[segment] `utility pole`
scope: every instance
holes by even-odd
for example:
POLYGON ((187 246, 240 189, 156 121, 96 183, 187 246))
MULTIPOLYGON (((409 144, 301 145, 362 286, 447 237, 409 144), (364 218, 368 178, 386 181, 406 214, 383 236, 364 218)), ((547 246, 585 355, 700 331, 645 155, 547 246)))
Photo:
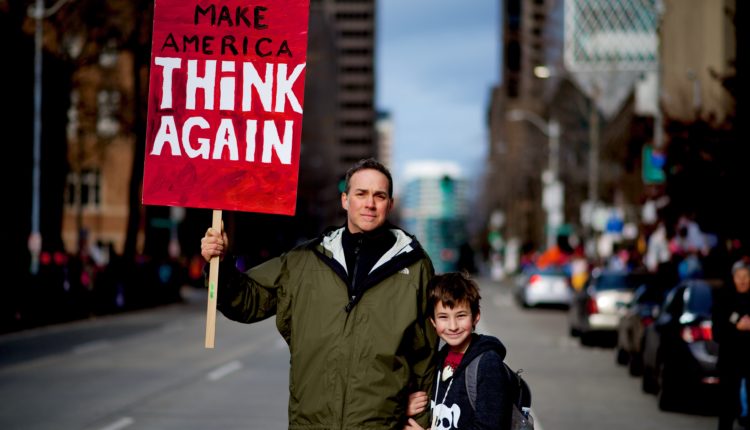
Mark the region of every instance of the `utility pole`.
POLYGON ((596 93, 590 102, 589 121, 589 160, 588 183, 588 201, 592 210, 592 212, 598 199, 599 156, 599 115, 597 109, 597 97, 596 93))
POLYGON ((518 109, 511 109, 506 114, 507 119, 511 121, 529 121, 548 138, 548 168, 542 175, 542 181, 544 186, 542 204, 547 213, 546 238, 546 244, 548 249, 555 245, 559 227, 564 223, 563 209, 564 189, 559 179, 560 159, 560 126, 558 121, 552 118, 547 122, 534 112, 518 109))
POLYGON ((43 24, 43 19, 54 14, 66 3, 72 0, 60 0, 49 9, 45 9, 43 0, 36 0, 33 8, 29 8, 28 14, 35 19, 35 38, 34 73, 33 146, 32 191, 32 211, 31 230, 28 241, 28 246, 31 256, 30 272, 34 275, 38 273, 39 267, 39 257, 42 247, 42 238, 40 230, 40 202, 41 150, 41 125, 42 87, 42 72, 43 24))
POLYGON ((33 275, 37 274, 39 269, 39 257, 42 246, 42 239, 40 229, 40 173, 41 151, 41 129, 42 69, 43 18, 44 12, 43 0, 36 0, 33 15, 35 19, 35 44, 34 67, 34 87, 33 155, 32 185, 33 189, 31 231, 28 241, 28 246, 31 256, 31 265, 30 270, 33 275))

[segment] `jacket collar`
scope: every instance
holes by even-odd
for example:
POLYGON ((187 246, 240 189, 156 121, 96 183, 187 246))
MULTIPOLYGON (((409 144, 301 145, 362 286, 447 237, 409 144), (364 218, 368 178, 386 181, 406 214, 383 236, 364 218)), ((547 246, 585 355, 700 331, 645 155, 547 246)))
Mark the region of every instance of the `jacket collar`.
MULTIPOLYGON (((415 240, 402 230, 393 226, 389 226, 388 229, 396 238, 394 245, 387 251, 383 255, 375 264, 372 268, 371 272, 375 270, 394 258, 399 255, 408 253, 414 251, 415 240)), ((346 270, 346 263, 344 249, 342 241, 346 227, 344 226, 329 232, 323 236, 320 242, 320 246, 329 253, 331 258, 333 259, 346 270)))

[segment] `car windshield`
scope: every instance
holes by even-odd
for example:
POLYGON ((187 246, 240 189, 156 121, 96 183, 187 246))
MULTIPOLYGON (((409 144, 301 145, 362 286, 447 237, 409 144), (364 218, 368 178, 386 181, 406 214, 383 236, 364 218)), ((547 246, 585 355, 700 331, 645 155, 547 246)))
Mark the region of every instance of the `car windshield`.
POLYGON ((710 315, 712 306, 712 297, 711 288, 707 285, 699 284, 685 290, 686 311, 696 314, 710 315))
POLYGON ((542 275, 551 276, 566 276, 566 274, 564 270, 560 268, 555 267, 551 267, 549 268, 541 269, 536 272, 537 273, 542 275))
POLYGON ((664 297, 664 292, 657 287, 652 285, 641 285, 636 291, 634 299, 637 303, 661 303, 664 297))
POLYGON ((638 274, 621 272, 613 273, 602 273, 594 282, 594 286, 596 290, 634 289, 642 285, 649 283, 651 277, 647 274, 638 274))
POLYGON ((524 270, 529 276, 536 274, 548 276, 567 276, 566 272, 563 267, 555 266, 548 266, 543 268, 539 268, 535 267, 524 270))

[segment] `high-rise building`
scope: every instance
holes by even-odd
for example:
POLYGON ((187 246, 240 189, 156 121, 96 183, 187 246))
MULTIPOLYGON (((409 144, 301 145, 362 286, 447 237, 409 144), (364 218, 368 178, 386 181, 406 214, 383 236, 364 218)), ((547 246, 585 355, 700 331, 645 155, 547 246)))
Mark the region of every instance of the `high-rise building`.
POLYGON ((550 24, 551 16, 561 12, 560 2, 545 0, 504 0, 503 4, 500 39, 503 50, 501 60, 502 84, 492 90, 488 117, 489 127, 489 155, 486 183, 485 215, 499 210, 505 215, 507 235, 540 244, 544 243, 544 211, 541 204, 542 188, 541 173, 548 163, 548 152, 547 137, 528 123, 509 121, 505 114, 511 110, 522 110, 544 117, 546 104, 543 98, 546 82, 534 75, 535 67, 550 65, 554 45, 561 52, 562 36, 555 38, 550 29, 555 26, 550 24))
POLYGON ((388 168, 392 170, 393 168, 393 160, 392 155, 393 151, 394 127, 390 113, 386 111, 381 111, 377 113, 376 128, 378 160, 388 168))
POLYGON ((468 183, 457 164, 449 162, 420 161, 407 164, 404 172, 405 186, 400 194, 399 203, 401 224, 408 231, 416 236, 432 260, 436 272, 456 271, 462 249, 467 242, 466 222, 468 215, 468 183))
POLYGON ((339 156, 336 170, 341 177, 351 165, 360 159, 378 155, 375 128, 375 117, 374 96, 375 82, 374 69, 376 4, 374 0, 311 0, 311 6, 320 8, 330 20, 337 35, 335 43, 338 55, 336 61, 338 73, 338 111, 337 115, 339 156))

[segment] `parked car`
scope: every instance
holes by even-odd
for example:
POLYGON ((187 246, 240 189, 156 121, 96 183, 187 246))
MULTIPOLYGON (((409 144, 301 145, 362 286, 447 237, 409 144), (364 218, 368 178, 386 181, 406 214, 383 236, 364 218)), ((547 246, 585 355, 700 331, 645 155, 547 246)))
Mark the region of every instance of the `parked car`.
POLYGON ((713 340, 711 316, 712 300, 712 286, 703 280, 688 280, 682 282, 668 292, 654 323, 646 328, 643 355, 643 374, 642 387, 644 391, 658 394, 659 408, 663 410, 675 410, 687 401, 697 401, 699 405, 709 403, 711 391, 717 389, 719 380, 716 366, 718 350, 718 344, 713 340))
POLYGON ((568 274, 561 267, 555 266, 551 266, 543 269, 535 268, 527 268, 517 279, 515 296, 519 304, 525 308, 542 305, 547 306, 556 306, 566 308, 569 306, 573 293, 568 274))
POLYGON ((628 365, 628 370, 631 375, 636 376, 642 374, 643 360, 642 354, 645 329, 653 323, 664 298, 665 290, 661 285, 645 284, 637 288, 631 301, 627 306, 624 313, 620 319, 617 330, 616 360, 618 364, 628 365))
POLYGON ((595 269, 586 286, 574 295, 569 311, 569 319, 570 335, 579 336, 582 344, 587 345, 595 344, 595 340, 607 337, 611 340, 615 338, 619 321, 633 297, 634 290, 638 287, 645 284, 653 284, 655 278, 647 272, 634 272, 603 270, 595 269))

